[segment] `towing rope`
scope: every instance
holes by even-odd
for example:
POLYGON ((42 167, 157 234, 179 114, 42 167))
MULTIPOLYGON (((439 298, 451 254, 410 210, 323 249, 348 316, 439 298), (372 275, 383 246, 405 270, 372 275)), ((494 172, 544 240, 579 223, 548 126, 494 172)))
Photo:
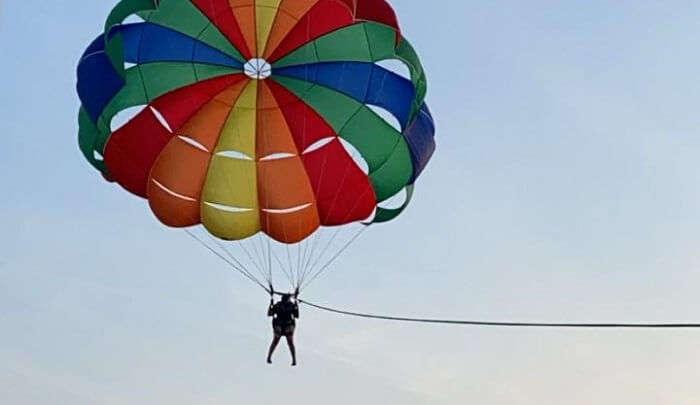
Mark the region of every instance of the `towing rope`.
POLYGON ((555 323, 533 322, 512 322, 490 321, 462 320, 432 319, 391 316, 362 313, 340 310, 316 304, 300 299, 299 302, 316 309, 333 313, 349 316, 382 320, 419 323, 443 324, 494 327, 553 328, 605 328, 609 329, 618 328, 655 329, 682 329, 700 328, 700 324, 696 323, 555 323))

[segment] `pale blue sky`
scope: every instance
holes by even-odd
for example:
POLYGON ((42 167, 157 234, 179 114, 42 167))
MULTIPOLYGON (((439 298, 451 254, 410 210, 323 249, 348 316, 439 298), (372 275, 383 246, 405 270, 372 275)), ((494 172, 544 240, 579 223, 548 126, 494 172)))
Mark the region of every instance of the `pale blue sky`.
MULTIPOLYGON (((7 404, 272 404, 284 400, 311 405, 372 403, 437 404, 699 404, 700 331, 605 331, 509 330, 396 324, 344 318, 304 309, 298 335, 301 367, 291 371, 283 347, 273 368, 263 362, 269 334, 265 297, 181 233, 158 225, 144 202, 105 182, 84 161, 77 149, 75 66, 81 51, 98 33, 114 1, 13 1, 0 2, 0 126, 4 147, 0 149, 0 224, 0 397, 7 404)), ((370 230, 328 276, 307 291, 309 300, 365 311, 443 317, 564 321, 699 321, 700 241, 700 84, 699 80, 700 4, 696 1, 532 1, 394 0, 405 33, 419 51, 429 75, 429 100, 438 124, 438 152, 419 184, 414 203, 397 222, 370 230)))

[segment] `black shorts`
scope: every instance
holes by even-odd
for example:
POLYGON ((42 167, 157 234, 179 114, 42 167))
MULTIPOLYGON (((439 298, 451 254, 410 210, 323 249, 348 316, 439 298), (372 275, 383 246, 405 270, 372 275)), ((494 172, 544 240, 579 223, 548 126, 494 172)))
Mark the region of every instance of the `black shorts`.
POLYGON ((295 331, 295 325, 294 323, 288 324, 279 324, 273 323, 273 330, 275 335, 282 336, 293 336, 293 335, 295 331))

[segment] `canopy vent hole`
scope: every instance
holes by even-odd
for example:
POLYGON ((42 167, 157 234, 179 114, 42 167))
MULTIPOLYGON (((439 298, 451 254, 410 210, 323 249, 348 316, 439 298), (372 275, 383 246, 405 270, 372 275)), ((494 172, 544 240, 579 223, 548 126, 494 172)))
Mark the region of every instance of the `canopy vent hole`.
POLYGON ((263 80, 267 78, 271 75, 272 71, 272 67, 265 59, 259 58, 253 58, 248 61, 244 66, 244 73, 249 77, 256 80, 263 80))

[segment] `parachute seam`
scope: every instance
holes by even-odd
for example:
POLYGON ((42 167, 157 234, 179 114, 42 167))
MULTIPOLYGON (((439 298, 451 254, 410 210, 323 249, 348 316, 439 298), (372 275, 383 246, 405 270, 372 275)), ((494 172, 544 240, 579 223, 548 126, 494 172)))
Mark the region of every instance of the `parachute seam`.
POLYGON ((280 13, 281 3, 285 0, 280 0, 277 7, 263 6, 267 8, 272 8, 276 10, 275 16, 273 18, 271 23, 269 32, 267 33, 267 37, 263 46, 262 50, 257 53, 259 53, 258 57, 264 58, 266 53, 267 48, 269 44, 271 35, 274 28, 277 22, 280 13))
MULTIPOLYGON (((321 217, 319 209, 318 200, 316 196, 315 189, 303 160, 303 151, 300 151, 293 134, 286 115, 283 112, 280 106, 278 97, 271 87, 265 83, 269 91, 272 95, 276 102, 281 115, 288 130, 293 144, 304 169, 304 174, 312 190, 313 201, 319 222, 321 217)), ((323 119, 315 110, 292 92, 290 90, 290 94, 293 94, 300 102, 308 107, 323 119)), ((274 82, 286 89, 287 88, 280 83, 276 81, 274 82)), ((306 116, 304 116, 304 127, 306 127, 306 116)))
MULTIPOLYGON (((243 52, 239 49, 237 47, 225 33, 221 31, 217 25, 212 20, 212 18, 215 20, 227 10, 231 11, 233 18, 237 25, 239 31, 240 33, 240 26, 237 21, 232 11, 234 9, 231 7, 225 8, 218 12, 212 5, 213 17, 209 17, 204 11, 201 7, 199 7, 196 3, 192 2, 192 5, 199 10, 202 15, 207 19, 209 23, 200 33, 197 38, 198 40, 209 27, 213 26, 221 35, 240 55, 232 55, 222 50, 225 54, 241 62, 245 61, 236 57, 239 56, 245 58, 243 52)), ((204 41, 199 41, 201 42, 206 44, 204 41)))
POLYGON ((370 59, 373 63, 374 61, 374 56, 372 50, 372 48, 370 44, 370 40, 367 31, 367 25, 363 23, 362 30, 364 34, 367 45, 367 48, 370 55, 370 59))
MULTIPOLYGON (((139 44, 137 54, 137 67, 141 83, 144 90, 145 100, 147 104, 150 104, 151 100, 146 86, 145 79, 142 69, 141 59, 141 55, 143 44, 143 28, 141 34, 139 38, 139 44)), ((126 73, 125 75, 125 82, 126 80, 126 73)), ((110 121, 111 123, 111 118, 110 121)))
MULTIPOLYGON (((283 9, 282 4, 284 4, 285 0, 281 0, 275 20, 273 21, 272 28, 270 34, 274 28, 275 24, 276 26, 277 19, 281 13, 285 14, 295 21, 295 23, 285 36, 282 38, 275 48, 268 52, 267 49, 269 47, 270 37, 269 35, 267 40, 265 50, 262 55, 268 54, 266 55, 270 56, 276 51, 279 46, 288 36, 291 32, 297 25, 300 20, 303 16, 301 18, 297 18, 293 15, 287 11, 283 9)), ((312 5, 309 10, 314 7, 312 5)), ((305 15, 309 12, 307 9, 307 13, 303 14, 305 15)))
MULTIPOLYGON (((198 82, 200 80, 199 77, 194 61, 198 43, 194 43, 192 48, 191 59, 191 64, 195 78, 198 82)), ((200 32, 195 39, 199 42, 201 42, 199 40, 202 35, 206 30, 208 27, 212 25, 211 21, 207 18, 209 22, 200 32)), ((191 3, 194 7, 198 8, 196 4, 195 3, 191 3)), ((202 15, 206 17, 206 16, 200 9, 200 13, 202 13, 202 15)))
MULTIPOLYGON (((298 47, 293 49, 282 55, 277 58, 272 59, 272 61, 276 62, 282 59, 301 48, 310 43, 313 43, 320 38, 324 37, 344 28, 346 28, 356 24, 351 24, 341 27, 340 27, 320 36, 312 39, 299 45, 298 47)), ((304 13, 300 18, 296 20, 298 22, 292 28, 278 44, 278 45, 269 53, 271 57, 277 50, 287 39, 291 33, 295 30, 298 25, 320 2, 319 0, 304 13)), ((351 10, 345 3, 341 4, 346 7, 351 12, 354 21, 357 21, 354 16, 356 15, 355 10, 351 10)), ((314 46, 315 49, 315 43, 314 46)))
MULTIPOLYGON (((344 29, 347 29, 356 25, 360 25, 367 24, 367 21, 357 21, 353 24, 340 27, 313 39, 300 45, 296 48, 292 50, 276 59, 272 59, 273 65, 278 62, 307 45, 312 44, 315 49, 317 41, 333 34, 344 29)), ((288 66, 297 66, 295 65, 285 65, 288 66)), ((317 60, 318 63, 322 61, 317 60)))
MULTIPOLYGON (((307 95, 311 89, 316 86, 320 87, 349 98, 358 103, 359 105, 356 111, 345 121, 340 129, 336 132, 336 136, 344 139, 355 146, 353 143, 343 137, 342 133, 352 120, 363 108, 365 109, 378 118, 383 122, 385 121, 371 109, 366 106, 365 104, 346 94, 323 85, 304 80, 293 78, 294 80, 298 80, 312 85, 306 92, 307 95)), ((391 127, 392 130, 397 134, 397 138, 396 142, 392 148, 392 152, 388 154, 385 160, 374 170, 370 174, 374 173, 380 169, 386 164, 393 154, 398 144, 403 137, 402 133, 391 127)), ((302 99, 302 101, 318 114, 321 117, 327 122, 324 116, 312 106, 307 103, 302 99)), ((362 155, 362 151, 358 150, 362 155)), ((363 158, 365 158, 363 154, 363 158)))
POLYGON ((259 51, 257 41, 258 24, 257 23, 257 6, 256 1, 253 1, 253 7, 252 5, 253 13, 253 31, 252 33, 254 37, 253 44, 255 47, 255 52, 251 52, 251 53, 255 58, 259 58, 259 51))
POLYGON ((153 16, 160 10, 157 8, 151 12, 145 22, 171 30, 195 40, 221 52, 226 55, 240 62, 244 62, 225 51, 200 40, 201 35, 212 25, 218 32, 232 47, 240 52, 236 46, 230 42, 230 39, 215 25, 209 17, 198 5, 191 1, 187 0, 194 9, 198 11, 203 19, 208 22, 200 32, 196 38, 174 27, 171 27, 152 21, 153 16))

